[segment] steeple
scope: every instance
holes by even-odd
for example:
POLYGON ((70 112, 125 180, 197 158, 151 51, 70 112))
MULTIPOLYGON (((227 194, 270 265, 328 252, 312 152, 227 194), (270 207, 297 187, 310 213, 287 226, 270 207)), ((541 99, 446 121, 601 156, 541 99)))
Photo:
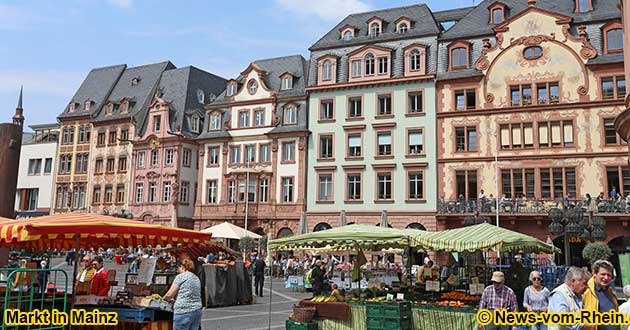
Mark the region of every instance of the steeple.
POLYGON ((21 86, 20 91, 18 102, 16 109, 15 114, 13 117, 13 124, 17 125, 21 127, 23 126, 24 119, 23 112, 22 104, 23 102, 23 86, 21 86))

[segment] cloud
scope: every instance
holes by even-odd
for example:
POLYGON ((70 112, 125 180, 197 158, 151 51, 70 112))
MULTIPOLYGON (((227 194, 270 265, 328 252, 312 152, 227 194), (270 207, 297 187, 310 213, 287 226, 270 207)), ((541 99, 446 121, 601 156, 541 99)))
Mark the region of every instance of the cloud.
POLYGON ((369 11, 371 6, 360 0, 319 0, 315 1, 311 0, 275 0, 276 4, 282 9, 286 11, 303 17, 314 16, 327 21, 333 21, 341 19, 348 15, 348 14, 369 11))
POLYGON ((107 0, 108 3, 114 6, 124 9, 130 9, 133 5, 133 0, 107 0))

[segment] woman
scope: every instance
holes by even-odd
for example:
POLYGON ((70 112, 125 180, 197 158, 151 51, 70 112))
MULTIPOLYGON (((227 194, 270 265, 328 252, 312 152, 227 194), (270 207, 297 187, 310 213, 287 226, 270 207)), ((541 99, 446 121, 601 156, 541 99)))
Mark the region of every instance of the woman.
POLYGON ((103 258, 100 256, 95 256, 92 260, 92 266, 95 271, 91 281, 91 287, 90 294, 98 296, 107 296, 110 289, 108 281, 108 273, 103 264, 103 258))
POLYGON ((176 276, 170 288, 164 297, 165 300, 169 300, 177 296, 174 305, 174 330, 197 330, 200 328, 202 312, 201 289, 200 279, 194 273, 195 265, 190 259, 183 259, 178 267, 179 274, 176 276))
MULTIPOLYGON (((529 278, 531 285, 524 290, 523 307, 529 312, 534 312, 538 313, 547 311, 550 293, 548 289, 542 286, 542 279, 541 274, 537 271, 532 271, 529 276, 529 278)), ((530 330, 546 330, 547 326, 541 323, 537 324, 531 326, 530 330)))

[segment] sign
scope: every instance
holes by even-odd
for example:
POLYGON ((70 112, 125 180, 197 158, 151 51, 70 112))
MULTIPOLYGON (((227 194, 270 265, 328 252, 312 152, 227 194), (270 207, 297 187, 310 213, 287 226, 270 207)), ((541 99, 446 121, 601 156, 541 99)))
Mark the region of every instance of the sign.
POLYGON ((481 295, 483 292, 485 288, 486 287, 482 284, 470 284, 469 286, 469 290, 471 295, 481 295))
POLYGON ((440 292, 440 282, 438 281, 426 281, 426 291, 440 292))
POLYGON ((404 300, 404 294, 402 293, 398 293, 396 299, 396 300, 400 300, 400 301, 404 300))
POLYGON ((619 257, 619 261, 621 273, 622 283, 623 286, 628 285, 630 284, 630 275, 629 271, 630 261, 630 254, 619 254, 618 257, 619 257))
POLYGON ((155 258, 142 258, 140 265, 138 268, 138 274, 136 279, 136 283, 152 284, 153 277, 155 270, 157 259, 155 258))

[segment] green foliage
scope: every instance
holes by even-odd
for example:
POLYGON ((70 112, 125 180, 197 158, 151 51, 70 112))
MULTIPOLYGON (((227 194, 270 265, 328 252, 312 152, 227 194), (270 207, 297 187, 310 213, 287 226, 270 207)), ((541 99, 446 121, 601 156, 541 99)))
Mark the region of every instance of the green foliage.
POLYGON ((262 236, 259 240, 259 245, 260 251, 267 251, 267 246, 268 236, 264 235, 262 235, 262 236))
POLYGON ((239 242, 239 249, 243 251, 252 251, 255 247, 255 243, 254 239, 248 236, 241 238, 239 242))
POLYGON ((582 253, 583 258, 587 260, 591 264, 598 260, 607 260, 612 256, 612 252, 609 246, 602 242, 595 242, 593 243, 588 243, 583 250, 582 253))

